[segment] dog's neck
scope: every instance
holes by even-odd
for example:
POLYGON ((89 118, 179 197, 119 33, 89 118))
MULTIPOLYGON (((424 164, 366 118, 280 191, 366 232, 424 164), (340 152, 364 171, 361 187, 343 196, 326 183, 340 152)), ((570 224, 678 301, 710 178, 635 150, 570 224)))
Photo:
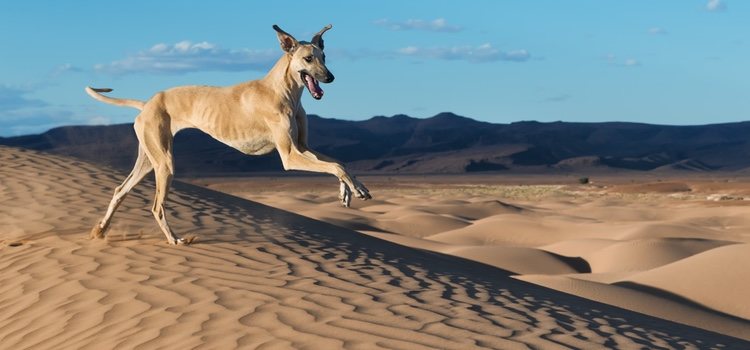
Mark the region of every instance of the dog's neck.
POLYGON ((290 69, 292 55, 284 54, 276 63, 273 67, 263 79, 264 81, 273 86, 273 91, 277 92, 282 97, 289 100, 289 102, 294 106, 298 106, 304 87, 299 80, 299 73, 295 72, 290 69))

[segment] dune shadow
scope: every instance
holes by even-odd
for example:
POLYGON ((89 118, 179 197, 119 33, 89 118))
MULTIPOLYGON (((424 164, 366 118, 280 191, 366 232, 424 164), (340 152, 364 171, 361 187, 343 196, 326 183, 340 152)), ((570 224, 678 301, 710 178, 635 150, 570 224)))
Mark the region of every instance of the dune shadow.
POLYGON ((572 268, 578 273, 591 273, 592 269, 590 263, 586 260, 581 257, 571 257, 557 254, 551 252, 547 252, 556 258, 560 260, 572 268))
POLYGON ((613 285, 619 286, 653 295, 677 302, 678 303, 702 310, 702 311, 722 317, 737 320, 735 321, 747 323, 749 332, 750 330, 750 320, 745 319, 713 309, 701 304, 671 292, 658 288, 633 282, 625 281, 613 283, 613 285))
MULTIPOLYGON (((299 258, 318 266, 317 270, 335 278, 348 278, 325 270, 319 258, 359 276, 371 275, 373 267, 386 264, 398 273, 382 268, 380 273, 390 278, 389 284, 406 287, 405 295, 416 303, 430 303, 423 297, 426 291, 439 293, 443 300, 462 305, 495 326, 505 327, 498 319, 497 308, 505 308, 531 327, 549 327, 539 320, 507 305, 522 305, 527 312, 544 314, 553 319, 555 329, 540 336, 555 343, 554 333, 567 332, 580 339, 584 336, 577 333, 581 322, 585 322, 587 329, 606 340, 604 347, 614 348, 619 346, 616 338, 623 337, 643 348, 685 348, 685 342, 706 346, 713 344, 726 349, 750 349, 750 342, 729 336, 653 317, 545 288, 511 278, 511 273, 495 267, 453 256, 405 247, 351 230, 227 194, 180 182, 175 182, 176 194, 191 202, 198 211, 230 213, 232 219, 219 223, 234 227, 231 234, 201 235, 194 246, 224 243, 245 244, 261 236, 266 241, 293 252, 299 258), (668 344, 668 347, 657 347, 655 343, 668 344), (418 287, 406 288, 415 282, 418 287), (221 208, 216 207, 213 203, 221 203, 221 208)), ((581 258, 566 261, 580 271, 590 271, 590 266, 581 258)))

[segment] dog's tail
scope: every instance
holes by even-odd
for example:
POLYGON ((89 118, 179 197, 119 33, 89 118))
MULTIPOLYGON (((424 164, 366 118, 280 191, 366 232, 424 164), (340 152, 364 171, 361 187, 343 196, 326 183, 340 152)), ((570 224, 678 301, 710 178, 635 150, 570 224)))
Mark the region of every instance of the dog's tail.
POLYGON ((102 102, 119 106, 125 106, 135 108, 135 109, 142 110, 144 106, 144 102, 139 100, 127 99, 113 98, 102 95, 101 93, 105 93, 113 91, 112 89, 106 88, 98 88, 86 87, 85 90, 91 97, 97 100, 102 102))

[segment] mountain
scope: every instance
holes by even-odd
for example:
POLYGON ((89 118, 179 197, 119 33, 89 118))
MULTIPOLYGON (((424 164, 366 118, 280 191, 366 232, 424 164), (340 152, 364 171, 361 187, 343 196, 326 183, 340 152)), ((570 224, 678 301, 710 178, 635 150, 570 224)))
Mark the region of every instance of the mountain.
MULTIPOLYGON (((687 126, 675 126, 617 122, 587 123, 525 121, 508 124, 496 124, 478 121, 450 113, 441 113, 425 120, 402 115, 387 117, 379 116, 363 121, 348 121, 309 115, 309 138, 312 148, 346 163, 349 168, 363 172, 427 173, 461 173, 487 171, 556 169, 565 170, 606 169, 610 168, 649 171, 683 170, 688 171, 738 170, 750 166, 750 122, 687 126)), ((0 145, 14 146, 72 156, 126 170, 131 168, 136 154, 137 142, 131 123, 107 126, 70 126, 55 128, 41 134, 0 138, 0 145)), ((276 171, 283 170, 276 152, 263 156, 247 156, 224 145, 198 130, 184 130, 176 136, 174 145, 177 176, 197 176, 276 171)))

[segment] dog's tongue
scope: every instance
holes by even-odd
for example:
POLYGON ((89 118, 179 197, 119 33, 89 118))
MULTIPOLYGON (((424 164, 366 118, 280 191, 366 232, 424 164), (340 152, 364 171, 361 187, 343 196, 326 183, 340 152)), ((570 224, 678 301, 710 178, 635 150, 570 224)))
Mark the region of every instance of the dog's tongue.
POLYGON ((305 78, 307 87, 309 90, 311 94, 315 99, 319 99, 323 97, 324 92, 320 87, 319 82, 310 75, 309 74, 305 74, 305 78))

